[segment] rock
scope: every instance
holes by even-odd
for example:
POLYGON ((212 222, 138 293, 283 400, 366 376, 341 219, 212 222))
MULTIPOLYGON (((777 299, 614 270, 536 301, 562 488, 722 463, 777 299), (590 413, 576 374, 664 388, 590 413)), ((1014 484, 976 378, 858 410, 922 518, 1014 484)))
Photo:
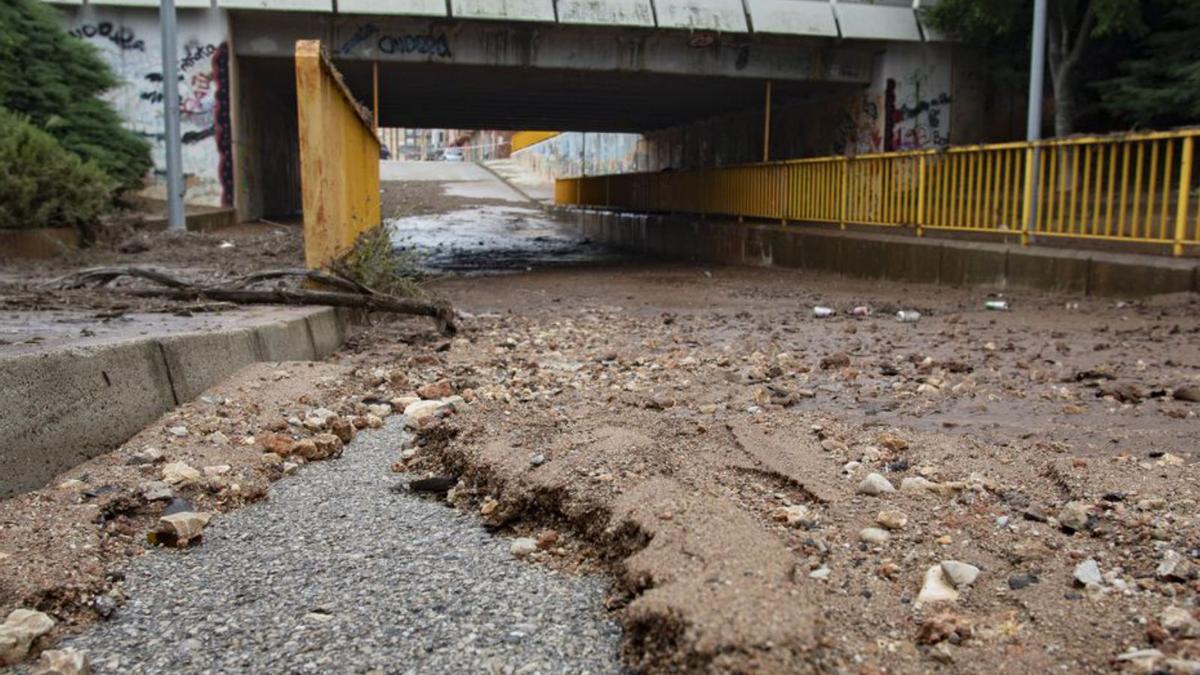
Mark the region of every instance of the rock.
POLYGON ((537 539, 537 545, 539 549, 546 550, 551 548, 558 543, 560 536, 557 530, 549 529, 542 532, 537 539))
POLYGON ((320 431, 325 429, 327 423, 326 419, 321 417, 309 416, 304 419, 302 425, 307 429, 314 431, 320 431))
POLYGON ((1189 580, 1192 576, 1193 567, 1181 554, 1173 550, 1168 550, 1163 554, 1163 558, 1156 570, 1156 576, 1161 580, 1168 581, 1183 582, 1189 580))
POLYGON ((374 415, 380 418, 384 418, 392 414, 393 409, 389 404, 384 403, 380 404, 371 404, 366 407, 370 415, 374 415))
POLYGON ((184 426, 180 425, 178 426, 167 427, 166 432, 170 435, 176 437, 186 437, 188 434, 188 429, 184 426))
POLYGON ((32 675, 88 675, 92 672, 86 654, 71 648, 55 649, 43 651, 35 667, 30 671, 32 675))
POLYGON ((859 535, 859 539, 864 542, 873 545, 881 545, 887 542, 890 538, 890 533, 883 529, 870 527, 860 530, 859 535))
POLYGON ((907 515, 901 511, 897 510, 884 510, 877 515, 876 522, 885 528, 891 530, 896 530, 903 529, 908 520, 907 515))
POLYGON ((938 484, 923 477, 915 476, 910 476, 902 479, 899 489, 904 493, 919 494, 936 492, 940 486, 938 484))
POLYGON ((850 357, 844 352, 838 352, 822 358, 819 363, 820 368, 824 370, 839 368, 844 368, 850 366, 850 357))
POLYGON ((908 449, 909 445, 908 441, 894 434, 887 432, 883 432, 877 439, 877 443, 884 448, 894 453, 903 451, 908 449))
POLYGON ((1123 663, 1128 663, 1134 666, 1138 671, 1149 673, 1154 671, 1156 666, 1163 658, 1164 654, 1157 649, 1142 649, 1138 650, 1131 650, 1115 656, 1115 661, 1123 663))
POLYGON ((513 540, 510 545, 510 551, 513 556, 520 558, 527 556, 538 550, 537 540, 527 537, 521 537, 513 540))
POLYGON ((439 399, 451 396, 454 392, 450 380, 443 379, 433 383, 426 384, 418 388, 416 393, 423 399, 439 399))
POLYGON ((1093 586, 1099 586, 1103 584, 1103 578, 1097 562, 1090 558, 1077 564, 1074 570, 1074 579, 1076 583, 1084 587, 1093 586))
POLYGON ((1185 385, 1175 389, 1172 395, 1174 399, 1182 401, 1193 402, 1200 402, 1200 386, 1196 385, 1185 385))
POLYGON ((857 488, 857 493, 875 496, 894 492, 895 488, 887 479, 880 474, 874 472, 867 475, 857 488))
POLYGON ((55 621, 46 614, 36 610, 16 609, 9 614, 4 623, 0 625, 0 666, 16 664, 25 658, 33 642, 46 633, 55 625, 55 621))
POLYGON ((1075 532, 1086 530, 1091 509, 1091 505, 1087 503, 1079 501, 1070 501, 1059 511, 1058 518, 1061 525, 1065 529, 1075 532))
POLYGON ((546 458, 544 454, 537 454, 530 458, 530 465, 535 467, 540 466, 546 462, 546 458))
POLYGON ((174 493, 168 484, 162 481, 149 481, 142 484, 139 489, 143 499, 150 502, 157 501, 169 501, 175 497, 174 493))
POLYGON ((945 578, 957 589, 962 589, 971 586, 978 577, 980 573, 980 569, 973 565, 959 561, 951 560, 944 560, 940 564, 945 578))
POLYGON ((785 523, 790 526, 797 527, 809 526, 815 523, 816 519, 808 507, 803 505, 792 505, 778 508, 772 513, 774 520, 785 523))
POLYGON ((1008 585, 1011 590, 1020 590, 1040 581, 1036 575, 1027 573, 1010 577, 1008 580, 1008 585))
POLYGON ((217 477, 229 473, 233 468, 227 464, 220 464, 216 465, 207 466, 203 468, 203 474, 208 477, 217 477))
POLYGON ((288 461, 284 461, 281 466, 282 471, 286 475, 290 475, 296 472, 300 465, 294 462, 288 461))
POLYGON ((345 444, 350 443, 354 438, 356 434, 356 429, 349 419, 342 417, 334 416, 328 420, 328 426, 331 433, 336 436, 345 444))
POLYGON ((208 435, 206 439, 210 444, 218 446, 228 445, 229 441, 229 436, 218 430, 208 435))
POLYGON ((293 447, 293 454, 310 461, 327 459, 340 456, 343 450, 343 442, 336 436, 329 433, 323 433, 308 439, 297 442, 293 447))
POLYGON ((67 479, 57 485, 57 489, 75 491, 86 489, 87 485, 84 481, 77 479, 67 479))
POLYGON ((1039 506, 1034 505, 1024 511, 1022 514, 1025 519, 1030 521, 1043 523, 1047 522, 1048 517, 1043 508, 1039 506))
POLYGON ((162 472, 162 477, 163 481, 171 485, 186 485, 194 483, 200 480, 201 476, 201 472, 183 462, 175 462, 164 465, 162 472))
POLYGON ((267 466, 279 466, 283 464, 283 458, 279 455, 273 452, 265 452, 260 457, 260 461, 267 466))
POLYGON ((916 600, 918 605, 935 602, 955 601, 958 597, 958 593, 947 580, 941 564, 929 567, 924 576, 923 584, 916 600))
POLYGON ((268 431, 260 434, 256 437, 256 441, 265 451, 273 453, 281 457, 289 456, 294 450, 295 441, 285 435, 268 431))
POLYGON ((820 567, 810 572, 808 576, 813 579, 822 580, 828 578, 831 573, 831 569, 825 565, 821 565, 820 567))
POLYGON ((1176 637, 1188 639, 1200 637, 1200 622, 1189 610, 1179 607, 1171 606, 1164 609, 1160 616, 1160 622, 1163 628, 1176 637))
POLYGON ((159 520, 158 526, 150 538, 151 543, 182 548, 199 539, 203 530, 211 519, 211 514, 206 512, 182 511, 163 516, 159 520))
POLYGON ((919 644, 932 645, 947 641, 953 644, 958 644, 970 638, 973 632, 971 622, 967 617, 951 612, 943 612, 926 619, 920 626, 916 640, 919 644))
POLYGON ((436 400, 422 400, 409 405, 404 411, 405 425, 411 428, 420 428, 443 407, 443 402, 436 400))
POLYGON ((842 441, 835 439, 825 439, 820 444, 822 449, 827 452, 836 452, 844 454, 849 451, 847 444, 842 441))
POLYGON ((383 421, 381 416, 373 414, 369 414, 365 416, 366 424, 368 428, 377 429, 383 426, 383 421))
POLYGON ((393 409, 403 411, 411 404, 421 400, 420 396, 401 396, 392 399, 390 403, 393 409))
POLYGON ((135 453, 128 458, 126 463, 133 466, 154 464, 163 461, 165 457, 164 453, 159 449, 152 447, 148 447, 136 453, 135 453))

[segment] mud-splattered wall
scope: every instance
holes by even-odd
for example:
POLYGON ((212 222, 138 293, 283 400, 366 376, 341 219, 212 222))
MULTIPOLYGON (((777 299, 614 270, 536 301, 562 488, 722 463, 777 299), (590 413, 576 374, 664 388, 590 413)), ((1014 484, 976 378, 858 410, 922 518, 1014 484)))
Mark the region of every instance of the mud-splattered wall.
POLYGON ((550 178, 632 172, 647 169, 646 144, 641 135, 624 133, 595 133, 565 132, 513 153, 512 158, 542 176, 550 178))
MULTIPOLYGON (((180 104, 184 171, 187 203, 212 206, 232 206, 234 198, 234 175, 231 120, 231 57, 228 22, 223 10, 178 10, 180 104)), ((155 177, 145 192, 149 196, 164 197, 165 155, 163 136, 162 71, 159 26, 156 9, 87 6, 64 9, 69 32, 95 46, 123 83, 105 95, 116 107, 127 127, 152 142, 155 177)))

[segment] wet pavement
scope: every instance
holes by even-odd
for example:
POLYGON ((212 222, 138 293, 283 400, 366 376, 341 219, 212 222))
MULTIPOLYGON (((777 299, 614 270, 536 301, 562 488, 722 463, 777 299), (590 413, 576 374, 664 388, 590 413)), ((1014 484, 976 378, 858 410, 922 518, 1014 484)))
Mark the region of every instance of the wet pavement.
POLYGON ((617 261, 622 258, 620 254, 573 232, 487 170, 477 165, 439 162, 384 162, 383 180, 439 182, 445 195, 480 200, 478 206, 388 220, 396 247, 415 253, 421 269, 434 274, 501 274, 545 268, 617 261))

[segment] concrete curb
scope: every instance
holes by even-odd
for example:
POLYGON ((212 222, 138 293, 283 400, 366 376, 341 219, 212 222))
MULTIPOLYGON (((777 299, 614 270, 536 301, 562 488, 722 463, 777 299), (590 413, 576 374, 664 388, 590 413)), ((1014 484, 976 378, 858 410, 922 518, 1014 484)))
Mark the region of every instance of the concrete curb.
POLYGON ((552 206, 551 212, 593 240, 643 254, 731 264, 772 266, 830 272, 847 276, 955 286, 974 285, 998 288, 1016 287, 1100 296, 1140 296, 1180 292, 1200 292, 1200 261, 1152 255, 1020 246, 1010 244, 910 237, 869 232, 832 230, 808 226, 753 223, 740 224, 725 220, 698 221, 688 216, 665 214, 640 214, 552 206))
POLYGON ((176 405, 191 400, 244 367, 256 362, 324 359, 344 342, 349 312, 330 308, 290 309, 287 317, 253 326, 116 341, 110 344, 67 348, 0 358, 0 467, 0 497, 7 497, 41 487, 57 474, 85 460, 115 448, 176 405))

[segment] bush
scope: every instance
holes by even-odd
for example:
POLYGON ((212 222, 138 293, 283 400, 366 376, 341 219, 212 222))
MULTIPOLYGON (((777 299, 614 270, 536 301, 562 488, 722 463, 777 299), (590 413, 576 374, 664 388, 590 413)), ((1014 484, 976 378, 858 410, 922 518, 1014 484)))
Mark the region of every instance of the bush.
POLYGON ((14 229, 60 227, 76 227, 88 235, 97 221, 112 205, 113 181, 97 166, 64 149, 52 136, 36 127, 25 118, 0 107, 0 228, 14 229))
POLYGON ((57 10, 38 0, 1 0, 0 5, 0 106, 27 116, 33 124, 53 134, 64 148, 97 165, 126 189, 139 189, 151 165, 148 143, 122 126, 120 118, 111 105, 97 97, 120 82, 90 44, 67 34, 57 10))

